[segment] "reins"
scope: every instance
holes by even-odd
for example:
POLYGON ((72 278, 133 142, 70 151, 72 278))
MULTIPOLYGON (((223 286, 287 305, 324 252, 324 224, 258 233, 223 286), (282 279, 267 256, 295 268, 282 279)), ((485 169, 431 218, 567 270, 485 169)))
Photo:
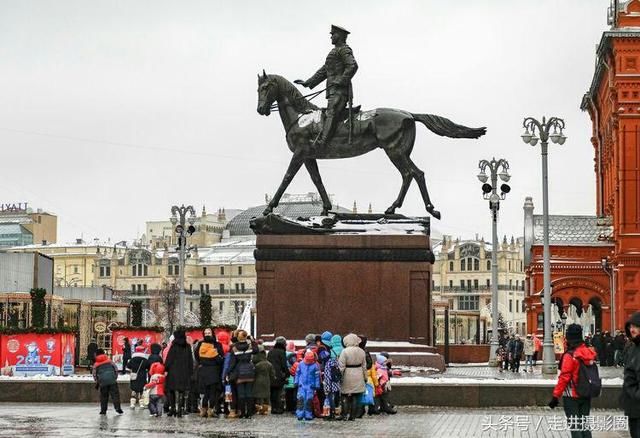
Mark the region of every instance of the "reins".
MULTIPOLYGON (((305 95, 298 97, 295 98, 295 100, 299 100, 308 98, 309 102, 322 93, 328 89, 324 87, 324 89, 305 95)), ((276 102, 271 105, 270 110, 273 111, 279 111, 279 110, 277 102, 276 102)))

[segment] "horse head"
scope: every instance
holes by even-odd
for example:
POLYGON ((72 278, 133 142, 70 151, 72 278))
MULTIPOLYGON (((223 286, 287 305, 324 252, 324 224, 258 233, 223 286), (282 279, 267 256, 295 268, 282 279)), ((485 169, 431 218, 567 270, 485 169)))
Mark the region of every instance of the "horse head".
POLYGON ((257 112, 262 115, 268 116, 271 112, 271 107, 277 98, 277 90, 278 86, 276 80, 269 77, 263 69, 262 75, 258 74, 258 101, 257 112))

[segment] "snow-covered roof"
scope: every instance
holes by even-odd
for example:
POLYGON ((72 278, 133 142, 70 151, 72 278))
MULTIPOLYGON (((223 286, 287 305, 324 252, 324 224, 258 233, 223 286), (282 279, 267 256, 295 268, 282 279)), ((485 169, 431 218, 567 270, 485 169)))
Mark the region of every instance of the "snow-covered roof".
MULTIPOLYGON (((610 234, 610 226, 604 226, 598 225, 598 218, 594 216, 560 215, 549 215, 549 244, 554 245, 598 246, 611 245, 607 240, 603 240, 601 236, 606 236, 610 234)), ((533 215, 534 245, 543 245, 543 215, 533 215)))

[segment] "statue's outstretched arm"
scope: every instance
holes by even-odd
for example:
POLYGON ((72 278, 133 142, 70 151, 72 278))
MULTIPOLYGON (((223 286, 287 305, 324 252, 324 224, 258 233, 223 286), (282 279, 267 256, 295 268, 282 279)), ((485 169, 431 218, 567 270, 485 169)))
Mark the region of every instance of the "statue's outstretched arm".
POLYGON ((306 81, 306 86, 309 88, 313 88, 323 81, 327 79, 327 74, 325 66, 322 66, 313 76, 306 81))

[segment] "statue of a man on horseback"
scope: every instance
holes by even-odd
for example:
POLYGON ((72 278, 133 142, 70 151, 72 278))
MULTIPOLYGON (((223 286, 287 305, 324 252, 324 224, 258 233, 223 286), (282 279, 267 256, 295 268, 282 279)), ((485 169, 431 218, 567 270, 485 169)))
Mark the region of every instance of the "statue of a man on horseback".
POLYGON ((296 86, 280 75, 268 74, 263 70, 258 76, 258 114, 269 116, 272 110, 277 110, 283 125, 286 142, 293 155, 282 182, 262 214, 267 215, 277 206, 285 191, 299 170, 304 165, 317 189, 323 204, 321 215, 327 215, 332 205, 321 178, 317 163, 318 159, 339 159, 359 156, 381 148, 400 173, 402 181, 398 196, 385 211, 385 214, 394 214, 396 209, 402 206, 411 182, 415 181, 420 191, 426 211, 439 220, 440 212, 436 210, 428 192, 425 174, 410 158, 415 143, 416 133, 416 122, 422 124, 435 134, 451 138, 477 139, 486 133, 486 127, 473 128, 457 124, 442 116, 390 108, 377 108, 353 114, 351 101, 352 97, 351 80, 357 70, 357 64, 350 48, 345 44, 349 32, 337 26, 332 26, 331 33, 332 42, 335 46, 328 55, 324 65, 308 81, 296 80, 295 83, 313 88, 326 78, 328 105, 323 123, 322 111, 299 92, 296 86), (347 105, 349 109, 348 129, 345 122, 344 112, 347 105))
POLYGON ((340 26, 332 25, 330 34, 332 43, 335 47, 330 51, 323 66, 308 80, 297 80, 293 82, 312 89, 326 79, 327 81, 326 95, 328 103, 326 108, 324 125, 312 146, 320 150, 325 148, 332 138, 341 115, 348 105, 349 111, 349 136, 351 135, 352 125, 352 91, 351 80, 357 71, 358 67, 351 48, 345 43, 350 32, 340 26))

